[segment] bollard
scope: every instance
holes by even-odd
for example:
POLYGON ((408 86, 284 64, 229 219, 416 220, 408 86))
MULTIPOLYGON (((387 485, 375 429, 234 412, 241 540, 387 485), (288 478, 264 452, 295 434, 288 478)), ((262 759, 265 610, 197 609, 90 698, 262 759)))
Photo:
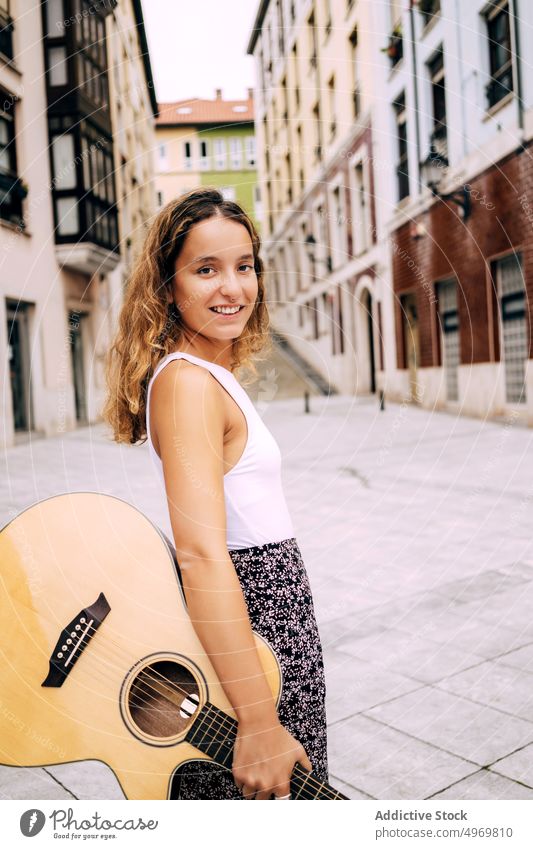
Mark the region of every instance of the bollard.
POLYGON ((304 395, 304 409, 305 413, 309 413, 310 411, 309 398, 309 392, 305 390, 304 395))
POLYGON ((381 389, 380 392, 380 400, 379 402, 381 411, 385 410, 385 398, 383 389, 381 389))

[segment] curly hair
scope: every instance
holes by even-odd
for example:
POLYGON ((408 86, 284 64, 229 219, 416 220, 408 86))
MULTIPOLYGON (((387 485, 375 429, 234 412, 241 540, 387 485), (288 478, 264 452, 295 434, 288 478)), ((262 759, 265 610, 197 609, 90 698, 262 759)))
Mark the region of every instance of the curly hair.
POLYGON ((188 191, 164 206, 156 216, 149 229, 142 249, 134 265, 127 285, 114 339, 106 357, 105 368, 107 394, 102 411, 103 420, 112 427, 114 441, 131 444, 146 441, 146 396, 148 383, 158 364, 168 353, 179 349, 183 336, 184 322, 175 302, 168 304, 168 292, 172 291, 175 263, 183 248, 186 236, 193 225, 215 216, 222 216, 245 226, 251 238, 258 286, 258 293, 254 309, 242 333, 232 344, 231 371, 247 366, 254 376, 258 374, 251 356, 269 346, 269 319, 265 296, 264 265, 260 256, 261 240, 253 222, 239 204, 225 199, 216 187, 205 186, 188 191))

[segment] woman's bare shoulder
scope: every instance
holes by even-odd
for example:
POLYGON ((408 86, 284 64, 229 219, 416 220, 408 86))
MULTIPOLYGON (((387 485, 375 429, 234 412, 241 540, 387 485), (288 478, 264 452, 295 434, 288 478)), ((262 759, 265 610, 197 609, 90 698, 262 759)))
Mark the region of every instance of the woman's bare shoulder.
POLYGON ((178 425, 178 419, 181 426, 192 423, 197 427, 203 422, 210 433, 214 429, 225 428, 225 411, 224 400, 217 380, 208 369, 183 359, 172 360, 165 366, 153 381, 150 399, 150 421, 153 426, 152 430, 158 433, 178 425), (175 417, 178 410, 180 417, 175 417))
POLYGON ((193 398, 206 392, 214 398, 219 398, 218 383, 210 371, 204 367, 183 359, 177 359, 168 363, 155 378, 152 384, 151 398, 167 399, 171 397, 177 399, 189 396, 193 398))

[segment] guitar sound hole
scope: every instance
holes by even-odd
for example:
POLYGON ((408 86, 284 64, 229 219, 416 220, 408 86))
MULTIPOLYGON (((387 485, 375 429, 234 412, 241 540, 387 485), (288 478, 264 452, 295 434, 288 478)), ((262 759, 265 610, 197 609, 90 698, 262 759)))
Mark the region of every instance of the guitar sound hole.
POLYGON ((128 697, 128 703, 132 719, 141 731, 152 736, 164 738, 171 737, 181 733, 190 725, 191 717, 187 715, 182 716, 180 712, 192 713, 194 718, 195 707, 198 703, 199 691, 195 678, 185 667, 174 661, 160 660, 144 667, 136 676, 130 686, 128 697), (187 699, 192 693, 193 699, 187 699))

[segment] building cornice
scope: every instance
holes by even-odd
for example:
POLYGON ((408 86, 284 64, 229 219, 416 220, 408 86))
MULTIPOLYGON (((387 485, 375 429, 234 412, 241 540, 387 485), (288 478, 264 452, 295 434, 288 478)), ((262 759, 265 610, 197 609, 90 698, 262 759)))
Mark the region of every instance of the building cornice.
POLYGON ((141 0, 132 0, 133 8, 137 25, 137 29, 140 45, 142 58, 144 67, 151 106, 154 117, 157 118, 159 111, 150 59, 142 9, 141 0))
POLYGON ((256 16, 247 48, 247 54, 253 54, 258 37, 269 5, 270 0, 261 0, 256 16))

